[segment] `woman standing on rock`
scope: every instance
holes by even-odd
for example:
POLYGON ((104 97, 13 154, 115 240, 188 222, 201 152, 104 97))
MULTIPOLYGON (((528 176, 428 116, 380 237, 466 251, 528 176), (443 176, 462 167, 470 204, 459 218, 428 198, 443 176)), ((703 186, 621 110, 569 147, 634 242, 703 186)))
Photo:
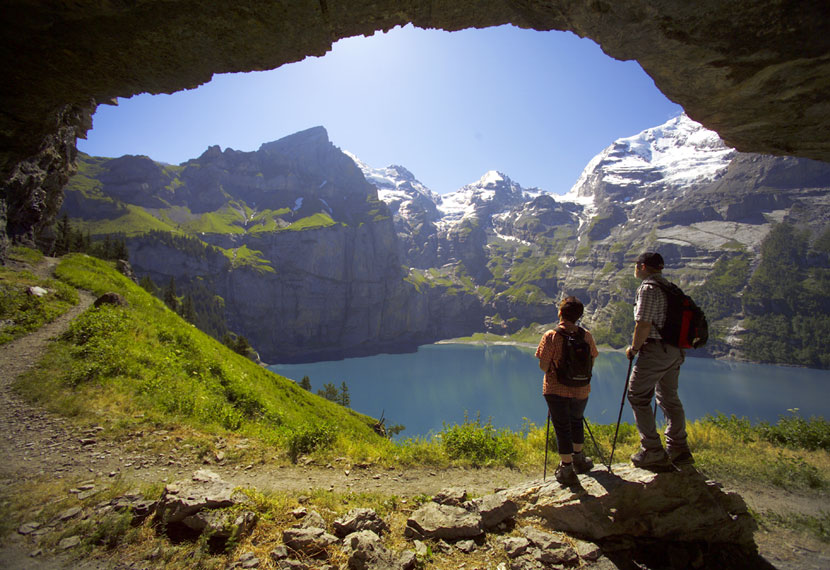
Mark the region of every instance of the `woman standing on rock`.
POLYGON ((590 332, 575 323, 583 316, 584 306, 575 296, 568 296, 560 304, 558 313, 559 325, 543 335, 536 352, 540 367, 544 371, 543 392, 556 435, 558 451, 561 460, 555 471, 555 478, 564 486, 578 483, 577 474, 585 473, 593 467, 593 461, 583 453, 584 438, 583 415, 590 391, 591 368, 598 353, 594 340, 590 332))

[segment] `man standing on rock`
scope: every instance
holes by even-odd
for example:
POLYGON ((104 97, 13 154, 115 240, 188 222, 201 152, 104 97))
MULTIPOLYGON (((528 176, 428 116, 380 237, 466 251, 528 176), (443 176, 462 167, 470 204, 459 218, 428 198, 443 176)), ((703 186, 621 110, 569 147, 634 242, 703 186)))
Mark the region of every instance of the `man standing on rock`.
POLYGON ((635 261, 635 276, 642 281, 636 293, 634 312, 635 327, 631 344, 625 352, 630 361, 638 356, 629 380, 628 399, 634 413, 641 444, 640 450, 630 457, 636 467, 649 468, 669 467, 670 462, 680 466, 695 463, 687 442, 685 415, 678 393, 679 372, 685 358, 684 350, 663 341, 659 331, 665 325, 668 305, 666 294, 657 282, 668 284, 662 273, 664 261, 661 255, 655 252, 644 252, 635 261), (656 426, 656 419, 651 404, 653 397, 663 411, 667 421, 666 436, 666 450, 664 450, 656 426))

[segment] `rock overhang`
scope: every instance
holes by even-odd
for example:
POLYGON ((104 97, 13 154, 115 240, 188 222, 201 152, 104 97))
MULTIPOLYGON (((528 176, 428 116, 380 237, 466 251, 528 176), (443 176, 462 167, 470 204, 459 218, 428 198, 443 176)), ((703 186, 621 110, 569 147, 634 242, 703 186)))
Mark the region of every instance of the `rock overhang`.
MULTIPOLYGON (((33 3, 22 0, 10 0, 2 7, 6 29, 0 44, 7 79, 0 93, 0 169, 11 229, 31 223, 25 216, 18 220, 14 194, 32 193, 35 185, 54 195, 71 173, 75 138, 85 136, 97 103, 141 93, 170 93, 204 84, 216 73, 271 69, 310 56, 324 55, 338 39, 372 33, 405 24, 450 31, 510 24, 529 29, 570 31, 596 41, 609 56, 623 60, 636 59, 665 95, 682 106, 690 117, 716 132, 739 151, 794 155, 830 162, 830 6, 820 3, 765 0, 749 3, 729 3, 713 0, 691 3, 669 0, 592 1, 583 3, 531 0, 413 0, 404 4, 390 0, 313 1, 219 0, 214 2, 145 0, 138 3, 33 3), (44 171, 33 177, 21 164, 36 162, 44 171)), ((54 213, 56 199, 47 207, 28 210, 54 213)))

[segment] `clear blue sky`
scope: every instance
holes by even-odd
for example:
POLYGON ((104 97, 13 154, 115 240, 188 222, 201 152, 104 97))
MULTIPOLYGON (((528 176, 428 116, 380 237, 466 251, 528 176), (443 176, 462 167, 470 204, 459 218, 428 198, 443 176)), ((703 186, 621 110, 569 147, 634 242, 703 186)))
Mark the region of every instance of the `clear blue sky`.
POLYGON ((636 62, 620 62, 607 57, 594 42, 563 32, 535 32, 509 26, 451 33, 410 27, 338 41, 324 58, 311 58, 267 72, 217 75, 205 86, 171 95, 142 95, 120 100, 117 107, 100 105, 87 141, 79 141, 79 149, 91 155, 112 157, 140 153, 158 161, 177 164, 198 156, 210 145, 245 151, 256 150, 262 144, 314 126, 325 126, 333 143, 374 167, 402 164, 430 189, 443 194, 475 181, 488 170, 500 170, 524 187, 538 187, 558 194, 568 191, 590 159, 617 138, 630 136, 678 115, 683 110, 663 96, 636 62))

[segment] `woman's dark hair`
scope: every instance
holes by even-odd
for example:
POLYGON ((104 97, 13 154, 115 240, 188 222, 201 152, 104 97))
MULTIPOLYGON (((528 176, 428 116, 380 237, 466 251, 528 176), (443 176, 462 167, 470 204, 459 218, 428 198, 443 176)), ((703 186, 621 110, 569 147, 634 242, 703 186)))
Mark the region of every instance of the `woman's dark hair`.
POLYGON ((584 304, 574 296, 569 296, 562 300, 559 306, 559 312, 561 317, 571 322, 575 322, 582 317, 584 310, 584 304))

